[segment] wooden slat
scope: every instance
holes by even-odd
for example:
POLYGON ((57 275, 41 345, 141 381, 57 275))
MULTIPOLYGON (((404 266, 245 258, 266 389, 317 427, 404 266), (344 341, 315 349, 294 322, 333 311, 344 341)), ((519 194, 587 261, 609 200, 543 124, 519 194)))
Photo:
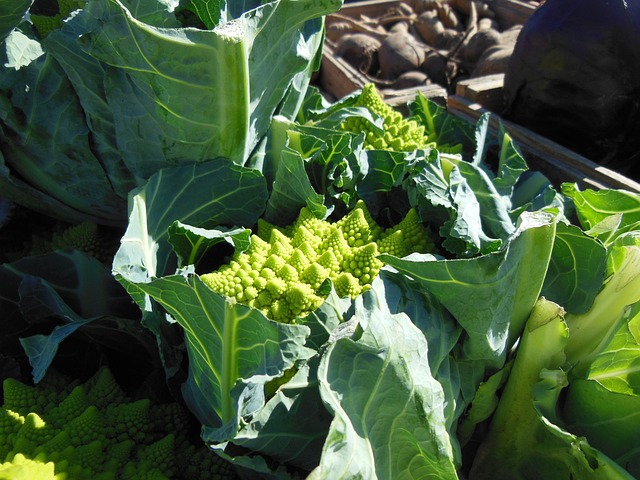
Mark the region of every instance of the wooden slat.
MULTIPOLYGON (((498 132, 500 121, 504 126, 506 130, 516 142, 531 169, 540 171, 544 174, 557 186, 564 182, 575 182, 584 188, 602 189, 607 188, 623 189, 634 192, 640 193, 640 183, 628 178, 621 174, 598 164, 574 152, 567 148, 517 124, 502 119, 499 115, 492 113, 490 120, 490 129, 494 134, 498 132)), ((456 95, 450 95, 447 100, 448 111, 471 122, 475 122, 481 115, 489 110, 478 103, 456 95)))
MULTIPOLYGON (((344 4, 340 9, 338 13, 358 20, 361 16, 374 17, 380 16, 385 13, 388 9, 401 3, 403 3, 402 0, 366 0, 368 1, 363 1, 344 4)), ((326 19, 327 23, 331 23, 336 18, 329 14, 326 19)))
POLYGON ((499 26, 504 30, 516 25, 523 25, 531 15, 537 8, 535 4, 529 2, 518 0, 488 0, 487 2, 492 8, 492 10, 496 13, 499 26))
POLYGON ((318 81, 321 89, 327 92, 337 100, 361 88, 366 82, 366 78, 359 72, 345 61, 334 55, 333 50, 329 45, 325 44, 323 51, 322 62, 318 81))
POLYGON ((456 94, 473 102, 478 103, 492 111, 497 112, 502 112, 504 104, 503 90, 504 82, 504 74, 496 74, 459 81, 456 86, 456 94))

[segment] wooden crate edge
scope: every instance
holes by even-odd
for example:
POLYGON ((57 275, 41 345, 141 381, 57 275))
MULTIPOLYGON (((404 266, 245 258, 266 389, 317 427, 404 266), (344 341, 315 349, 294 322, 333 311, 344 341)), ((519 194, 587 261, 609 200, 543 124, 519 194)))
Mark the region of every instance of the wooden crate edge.
MULTIPOLYGON (((496 133, 501 123, 517 144, 531 168, 542 172, 557 186, 565 182, 575 182, 582 187, 598 189, 610 188, 619 189, 640 193, 640 183, 621 174, 598 164, 578 154, 563 146, 521 126, 503 119, 496 112, 491 112, 490 123, 491 130, 496 133)), ((473 122, 486 112, 491 111, 477 103, 458 95, 450 95, 447 100, 448 111, 457 116, 473 122)))

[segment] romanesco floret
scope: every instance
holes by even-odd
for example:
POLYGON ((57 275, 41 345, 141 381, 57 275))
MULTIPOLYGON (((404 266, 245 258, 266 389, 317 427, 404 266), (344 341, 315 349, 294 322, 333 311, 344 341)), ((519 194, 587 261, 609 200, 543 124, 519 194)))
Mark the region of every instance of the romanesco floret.
POLYGON ((54 231, 50 239, 39 235, 32 235, 31 243, 28 254, 31 255, 39 255, 49 253, 57 250, 70 249, 80 250, 97 259, 104 263, 112 261, 115 251, 116 243, 110 240, 104 233, 98 225, 92 222, 85 221, 75 225, 66 226, 58 231, 54 231))
POLYGON ((405 256, 413 252, 425 253, 435 249, 429 230, 423 225, 416 211, 412 208, 398 225, 385 230, 375 222, 363 201, 359 201, 353 210, 336 222, 316 218, 307 207, 301 209, 299 217, 290 225, 281 229, 263 220, 258 221, 257 232, 251 238, 251 246, 244 252, 235 254, 230 263, 224 265, 216 271, 201 275, 202 281, 214 291, 261 311, 269 318, 281 322, 290 323, 316 310, 326 298, 318 292, 320 288, 328 279, 332 282, 338 296, 355 298, 369 287, 384 264, 377 258, 380 253, 389 253, 398 256, 405 256))
POLYGON ((412 151, 427 146, 428 142, 424 126, 420 125, 414 120, 404 118, 401 113, 395 110, 382 99, 374 84, 370 83, 363 87, 353 106, 366 108, 382 117, 384 121, 382 131, 377 130, 367 121, 359 117, 349 117, 339 126, 343 130, 355 133, 365 133, 364 145, 366 149, 401 151, 412 151))
POLYGON ((0 479, 93 480, 140 479, 238 479, 229 463, 210 450, 202 443, 191 440, 188 424, 189 415, 179 403, 153 405, 149 399, 132 400, 120 388, 109 370, 104 368, 85 383, 49 381, 51 373, 38 386, 29 386, 11 378, 3 382, 4 404, 0 410, 0 462, 0 479), (191 475, 193 468, 198 475, 191 475))
POLYGON ((26 457, 22 454, 16 454, 11 461, 0 463, 0 480, 65 480, 69 477, 63 474, 56 474, 54 462, 43 462, 39 460, 31 459, 26 457))

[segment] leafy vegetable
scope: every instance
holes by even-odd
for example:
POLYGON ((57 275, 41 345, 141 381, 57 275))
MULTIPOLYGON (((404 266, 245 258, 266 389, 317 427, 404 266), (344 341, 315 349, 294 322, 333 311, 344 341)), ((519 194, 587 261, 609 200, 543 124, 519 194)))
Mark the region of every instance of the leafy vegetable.
MULTIPOLYGON (((640 197, 631 193, 614 191, 580 192, 576 186, 566 185, 562 189, 574 197, 577 213, 589 229, 581 234, 562 235, 563 248, 568 248, 577 265, 589 260, 597 252, 604 251, 606 266, 599 287, 583 311, 565 312, 561 306, 542 297, 536 304, 517 348, 509 376, 492 419, 489 433, 480 446, 472 468, 473 478, 532 478, 540 475, 561 478, 633 478, 638 475, 637 428, 632 427, 638 401, 637 374, 638 352, 637 324, 640 307, 640 244, 637 230, 628 230, 622 216, 640 206, 640 197)), ((584 282, 569 280, 562 283, 570 288, 556 293, 561 300, 573 304, 575 288, 584 282)), ((600 277, 576 268, 573 275, 593 280, 600 277)))
MULTIPOLYGON (((227 10, 221 3, 215 24, 210 22, 214 13, 206 1, 194 0, 189 5, 209 27, 199 30, 183 22, 182 9, 171 9, 166 2, 101 0, 89 2, 41 39, 27 19, 6 34, 0 70, 0 111, 3 165, 0 184, 8 197, 31 208, 70 221, 91 220, 102 224, 125 225, 127 192, 144 184, 157 170, 178 165, 196 164, 222 157, 241 165, 247 162, 269 127, 271 117, 276 113, 294 117, 313 71, 318 65, 323 36, 323 16, 339 7, 339 0, 307 1, 278 0, 258 5, 246 2, 227 10)), ((25 2, 12 0, 2 4, 17 9, 25 2)))
MULTIPOLYGON (((264 174, 223 160, 159 172, 131 196, 130 224, 114 262, 114 273, 143 311, 145 322, 157 336, 168 375, 176 375, 176 362, 183 352, 165 338, 165 328, 178 325, 185 330, 189 366, 182 392, 190 408, 203 424, 202 439, 236 464, 264 475, 309 475, 324 479, 343 474, 366 477, 444 475, 454 479, 464 460, 456 432, 458 422, 486 374, 501 367, 541 289, 552 249, 557 218, 550 212, 524 212, 524 203, 537 201, 538 189, 517 190, 517 180, 525 162, 506 134, 501 138, 500 171, 496 175, 486 162, 490 143, 499 141, 486 133, 484 120, 463 137, 482 139, 476 150, 460 145, 441 154, 435 147, 408 152, 364 148, 364 135, 338 129, 338 125, 350 118, 376 123, 375 112, 351 108, 349 98, 327 107, 311 91, 299 118, 307 118, 304 124, 275 116, 265 148, 252 157, 252 165, 261 165, 264 174), (280 306, 306 305, 281 317, 281 308, 263 308, 255 283, 266 263, 291 273, 316 255, 309 247, 332 239, 322 228, 342 228, 345 248, 332 248, 333 254, 372 248, 387 254, 363 260, 359 276, 371 290, 350 292, 336 275, 319 276, 305 291, 296 287, 298 298, 280 306), (389 387, 355 399, 342 382, 388 382, 389 387), (477 243, 455 237, 464 230, 453 226, 459 212, 472 222, 477 243), (467 278, 453 294, 426 279, 424 272, 438 268, 448 288, 460 278, 467 278), (433 242, 427 255, 425 248, 398 248, 401 236, 433 242), (379 436, 379 416, 398 416, 403 422, 388 424, 389 431, 379 436), (354 362, 371 374, 352 378, 344 366, 354 362), (213 204, 190 194, 207 184, 213 204), (360 410, 368 403, 380 404, 380 413, 369 417, 360 410), (466 310, 457 307, 455 298, 476 299, 466 310), (362 451, 379 451, 354 462, 348 459, 362 451), (383 235, 368 246, 366 231, 383 235), (278 247, 280 260, 267 258, 269 249, 278 247), (405 347, 411 343, 419 354, 413 361, 405 347), (522 203, 512 210, 514 192, 518 190, 522 203), (405 451, 407 462, 393 463, 405 451), (393 392, 392 400, 377 400, 393 392), (372 430, 363 438, 353 434, 372 430), (496 296, 495 284, 504 291, 496 296), (292 241, 296 249, 283 248, 292 241)), ((433 124, 452 125, 427 99, 417 99, 425 117, 433 124)), ((557 213, 555 196, 544 204, 557 213)), ((340 268, 356 272, 348 261, 340 268)))

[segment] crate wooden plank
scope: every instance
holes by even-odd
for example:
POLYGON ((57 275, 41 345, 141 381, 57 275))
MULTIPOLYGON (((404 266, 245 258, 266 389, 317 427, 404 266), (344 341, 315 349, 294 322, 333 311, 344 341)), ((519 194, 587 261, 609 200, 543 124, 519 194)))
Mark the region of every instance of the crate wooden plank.
POLYGON ((326 92, 332 97, 337 100, 361 88, 367 82, 364 76, 341 58, 334 55, 332 47, 325 43, 323 51, 322 61, 318 81, 320 88, 326 92))
MULTIPOLYGON (((622 189, 634 192, 640 193, 640 183, 606 167, 600 165, 576 153, 571 150, 532 131, 500 117, 495 112, 490 115, 490 129, 497 134, 500 122, 518 145, 530 167, 543 173, 557 186, 564 182, 575 182, 583 188, 601 189, 606 188, 622 189)), ((490 110, 478 103, 455 94, 448 97, 447 102, 447 107, 450 112, 462 118, 474 122, 484 113, 490 110)))
MULTIPOLYGON (((401 0, 367 0, 344 4, 337 13, 356 19, 362 16, 375 17, 383 14, 390 8, 397 5, 403 1, 401 0)), ((337 20, 335 15, 329 14, 325 20, 329 23, 337 20)))
POLYGON ((523 25, 537 7, 535 3, 518 0, 489 0, 485 3, 488 3, 496 13, 499 26, 503 29, 509 28, 515 25, 523 25))
POLYGON ((494 112, 502 112, 504 104, 503 90, 504 82, 504 74, 495 74, 459 81, 456 86, 456 94, 473 102, 478 103, 494 112))

